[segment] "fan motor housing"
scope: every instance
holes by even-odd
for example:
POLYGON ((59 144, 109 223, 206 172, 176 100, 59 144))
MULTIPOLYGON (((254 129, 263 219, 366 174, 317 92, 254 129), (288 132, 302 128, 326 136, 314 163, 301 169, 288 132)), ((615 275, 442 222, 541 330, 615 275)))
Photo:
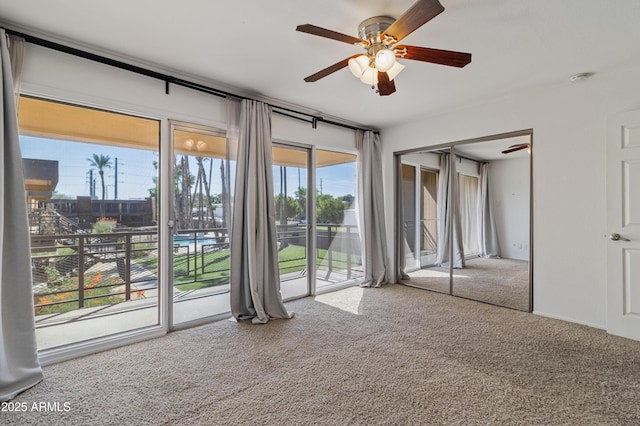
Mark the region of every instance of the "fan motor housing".
POLYGON ((387 16, 378 16, 369 18, 361 22, 358 27, 358 31, 359 37, 373 44, 380 43, 382 33, 395 22, 394 18, 387 16))

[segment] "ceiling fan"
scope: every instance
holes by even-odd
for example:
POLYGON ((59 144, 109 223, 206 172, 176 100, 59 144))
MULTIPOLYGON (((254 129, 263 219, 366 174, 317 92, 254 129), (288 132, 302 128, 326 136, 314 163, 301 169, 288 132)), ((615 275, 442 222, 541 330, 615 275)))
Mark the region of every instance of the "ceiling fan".
POLYGON ((390 95, 396 91, 394 79, 404 67, 395 58, 415 60, 462 68, 471 62, 471 54, 459 52, 398 44, 405 37, 444 11, 443 7, 438 0, 419 0, 397 19, 386 16, 376 16, 361 22, 358 28, 358 38, 313 25, 309 24, 297 26, 296 30, 302 32, 351 44, 364 48, 367 53, 354 55, 305 78, 305 82, 314 82, 348 66, 353 74, 363 82, 376 89, 380 96, 390 95))
POLYGON ((530 149, 530 144, 528 143, 521 143, 519 144, 511 145, 506 149, 501 152, 503 154, 507 154, 521 150, 526 149, 530 149))

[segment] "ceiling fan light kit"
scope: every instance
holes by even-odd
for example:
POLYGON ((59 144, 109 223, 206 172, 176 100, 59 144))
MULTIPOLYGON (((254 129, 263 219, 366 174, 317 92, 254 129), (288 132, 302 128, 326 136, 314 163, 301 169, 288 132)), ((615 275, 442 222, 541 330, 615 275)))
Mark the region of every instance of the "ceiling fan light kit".
POLYGON ((471 62, 471 54, 466 53, 412 46, 398 46, 399 41, 445 10, 438 0, 419 0, 401 16, 397 20, 388 16, 378 16, 367 19, 361 22, 358 28, 359 38, 340 33, 310 24, 300 25, 295 30, 355 45, 366 50, 365 54, 355 55, 330 66, 304 79, 308 82, 314 82, 348 66, 353 75, 364 83, 373 87, 381 96, 390 95, 396 91, 393 80, 405 67, 396 59, 408 59, 462 68, 471 62))
POLYGON ((396 61, 395 58, 395 54, 391 49, 385 48, 380 50, 376 54, 374 63, 376 68, 380 71, 384 72, 388 72, 392 68, 396 61))

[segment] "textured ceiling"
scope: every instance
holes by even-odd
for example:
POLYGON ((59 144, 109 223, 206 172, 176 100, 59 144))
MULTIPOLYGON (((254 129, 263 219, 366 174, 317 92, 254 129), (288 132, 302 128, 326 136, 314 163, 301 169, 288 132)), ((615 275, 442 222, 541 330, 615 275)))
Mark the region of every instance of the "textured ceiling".
POLYGON ((170 73, 199 78, 226 90, 301 106, 330 117, 338 117, 358 124, 380 128, 462 107, 528 88, 557 83, 569 84, 568 77, 575 73, 589 71, 601 73, 640 62, 640 0, 440 0, 446 10, 403 40, 404 44, 454 50, 473 53, 472 63, 461 69, 405 60, 406 69, 396 78, 397 93, 387 97, 380 97, 344 69, 314 83, 304 83, 303 78, 361 50, 348 44, 296 32, 296 25, 309 23, 356 36, 358 24, 364 19, 378 15, 399 16, 413 4, 413 0, 325 0, 321 2, 246 0, 222 1, 200 0, 114 0, 98 2, 70 0, 0 0, 0 22, 11 28, 80 45, 108 54, 116 54, 162 68, 170 73))

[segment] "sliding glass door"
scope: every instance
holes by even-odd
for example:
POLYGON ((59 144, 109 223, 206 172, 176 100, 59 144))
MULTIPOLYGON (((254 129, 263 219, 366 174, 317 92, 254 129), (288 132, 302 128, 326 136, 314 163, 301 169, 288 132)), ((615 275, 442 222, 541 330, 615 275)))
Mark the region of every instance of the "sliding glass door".
MULTIPOLYGON (((168 122, 167 144, 173 150, 160 152, 161 121, 146 118, 22 96, 19 109, 22 153, 31 233, 36 334, 39 351, 101 339, 127 339, 134 335, 163 334, 167 328, 189 326, 229 313, 230 223, 234 186, 235 160, 224 130, 178 122, 168 122), (170 233, 158 238, 165 223, 170 233), (168 211, 167 217, 160 218, 160 211, 168 211)), ((356 155, 292 145, 274 144, 272 169, 282 295, 285 300, 307 296, 315 290, 352 283, 362 276, 361 250, 357 225, 356 174, 356 155)))
POLYGON ((235 172, 235 161, 229 158, 225 132, 210 128, 173 122, 171 126, 173 146, 173 181, 172 196, 173 234, 171 238, 172 298, 172 311, 173 325, 186 324, 229 312, 230 233, 231 197, 235 172))
POLYGON ((147 328, 159 325, 159 295, 164 284, 159 278, 158 259, 157 199, 155 190, 158 177, 157 167, 160 136, 160 122, 156 120, 22 96, 19 105, 20 138, 31 235, 34 301, 37 343, 39 351, 147 328))
POLYGON ((309 221, 309 216, 307 197, 309 182, 310 149, 302 147, 280 144, 274 144, 272 151, 272 167, 276 225, 278 237, 278 258, 281 292, 284 300, 302 297, 310 295, 310 278, 311 274, 309 238, 311 227, 309 221))
POLYGON ((278 231, 278 252, 282 295, 285 300, 300 297, 357 282, 363 275, 356 193, 356 155, 326 150, 313 150, 307 147, 280 144, 273 146, 273 180, 276 223, 278 231))
POLYGON ((353 154, 324 150, 316 150, 316 210, 316 290, 322 291, 337 286, 345 285, 363 277, 362 259, 358 223, 358 209, 356 172, 357 164, 357 157, 353 154))

